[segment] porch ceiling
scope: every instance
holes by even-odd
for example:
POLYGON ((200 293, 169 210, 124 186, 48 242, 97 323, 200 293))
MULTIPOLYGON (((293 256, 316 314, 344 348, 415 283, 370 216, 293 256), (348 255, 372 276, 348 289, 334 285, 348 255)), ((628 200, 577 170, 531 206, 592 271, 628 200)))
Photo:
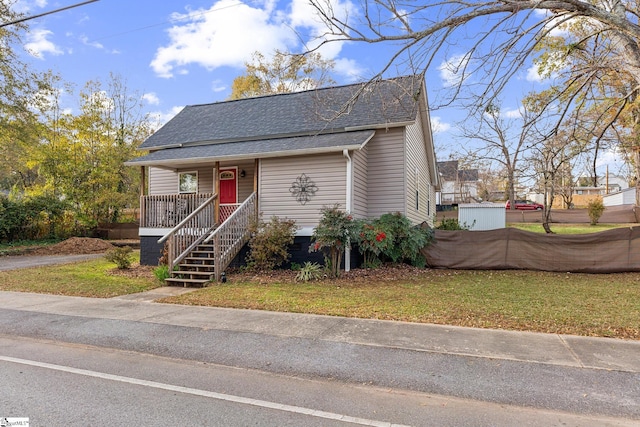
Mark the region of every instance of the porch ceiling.
POLYGON ((164 149, 152 152, 147 155, 127 161, 125 165, 136 166, 151 166, 175 168, 202 163, 209 163, 213 161, 226 161, 261 158, 291 156, 329 152, 341 151, 345 149, 352 150, 361 149, 375 134, 374 130, 348 132, 259 140, 206 144, 164 149))

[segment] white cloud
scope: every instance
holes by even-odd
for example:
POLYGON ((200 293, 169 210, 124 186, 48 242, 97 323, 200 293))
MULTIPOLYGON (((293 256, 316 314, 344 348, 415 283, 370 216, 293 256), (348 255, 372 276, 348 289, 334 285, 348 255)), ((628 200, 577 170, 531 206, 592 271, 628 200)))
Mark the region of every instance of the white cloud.
MULTIPOLYGON (((306 0, 291 0, 289 7, 277 10, 275 1, 269 0, 258 1, 245 4, 237 0, 219 0, 211 8, 194 10, 184 14, 175 13, 171 16, 175 23, 168 31, 169 43, 158 48, 150 66, 159 77, 167 78, 188 73, 187 65, 197 65, 209 70, 225 66, 242 68, 256 50, 260 52, 267 58, 277 49, 283 51, 301 51, 318 47, 324 39, 326 28, 306 0)), ((332 42, 319 47, 318 51, 326 59, 336 60, 336 72, 350 76, 360 73, 360 69, 354 61, 339 59, 343 42, 332 42)), ((352 8, 350 1, 333 0, 333 6, 335 11, 346 16, 352 8)))
POLYGON ((160 47, 150 65, 158 76, 168 78, 173 76, 176 71, 184 71, 184 65, 196 64, 210 70, 222 66, 242 67, 254 51, 271 52, 275 49, 287 50, 287 46, 295 42, 294 34, 286 24, 272 19, 270 7, 263 9, 252 7, 234 0, 221 0, 208 10, 197 10, 184 15, 174 14, 173 19, 187 21, 183 24, 176 24, 168 30, 170 42, 167 46, 160 47))
POLYGON ((151 93, 146 93, 142 96, 142 100, 146 101, 149 105, 158 105, 160 104, 160 100, 157 95, 153 92, 149 92, 151 93))
POLYGON ((431 119, 431 123, 432 133, 435 134, 442 133, 446 132, 451 129, 451 125, 448 123, 442 121, 440 117, 436 116, 432 116, 431 119))
POLYGON ((10 7, 15 11, 19 13, 27 13, 31 11, 36 8, 44 8, 48 4, 47 0, 18 0, 10 7))
POLYGON ((500 112, 503 117, 510 118, 518 119, 523 117, 523 112, 519 109, 505 109, 500 112))
POLYGON ((44 54, 47 53, 54 55, 59 55, 63 54, 63 51, 47 38, 53 35, 53 32, 45 29, 36 29, 27 34, 27 42, 24 47, 29 51, 32 56, 39 59, 44 59, 44 54))
POLYGON ((226 89, 227 91, 227 85, 225 84, 220 80, 213 80, 211 84, 212 91, 216 93, 225 91, 226 89))
POLYGON ((527 69, 526 78, 526 80, 532 82, 540 82, 544 79, 543 78, 538 71, 538 65, 534 65, 527 69))
POLYGON ((465 54, 456 55, 447 60, 442 62, 438 68, 440 75, 443 80, 443 85, 446 87, 451 87, 459 84, 469 76, 465 74, 465 68, 467 67, 469 60, 469 56, 465 54))
POLYGON ((170 110, 166 111, 160 111, 150 112, 149 115, 150 120, 154 121, 156 129, 160 128, 162 126, 178 114, 184 107, 182 106, 173 106, 170 110))
POLYGON ((93 42, 89 40, 89 39, 86 35, 82 35, 80 38, 80 40, 84 45, 92 47, 99 49, 104 49, 104 47, 101 43, 97 42, 93 42))

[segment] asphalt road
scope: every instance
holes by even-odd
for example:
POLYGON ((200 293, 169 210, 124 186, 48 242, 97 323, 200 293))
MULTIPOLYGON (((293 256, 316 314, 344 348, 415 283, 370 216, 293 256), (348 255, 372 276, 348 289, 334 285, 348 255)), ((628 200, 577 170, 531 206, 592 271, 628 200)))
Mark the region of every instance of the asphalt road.
POLYGON ((344 383, 336 380, 299 378, 254 370, 89 346, 15 337, 0 336, 0 377, 4 386, 0 398, 1 416, 26 417, 33 425, 96 426, 106 425, 155 426, 173 425, 188 426, 339 426, 356 425, 379 426, 514 426, 615 426, 634 425, 630 421, 511 406, 363 384, 344 383))
MULTIPOLYGON (((180 418, 189 414, 175 409, 194 401, 194 411, 207 419, 213 415, 207 410, 231 415, 205 424, 197 417, 192 425, 312 425, 317 421, 300 420, 300 412, 273 413, 269 407, 247 410, 248 418, 236 418, 244 403, 217 399, 204 395, 93 376, 32 364, 39 362, 217 393, 222 393, 385 423, 412 425, 471 425, 475 426, 540 425, 637 425, 640 418, 640 372, 601 369, 423 351, 290 335, 286 330, 251 332, 92 317, 88 315, 63 315, 5 308, 0 313, 0 373, 4 390, 17 390, 15 394, 0 394, 0 408, 10 408, 11 416, 52 417, 52 426, 64 412, 78 414, 71 425, 104 425, 100 422, 82 424, 80 420, 90 416, 93 421, 117 412, 142 423, 132 425, 158 425, 155 417, 145 424, 137 415, 151 417, 163 407, 180 418), (248 379, 223 378, 229 373, 246 372, 248 379), (312 393, 303 387, 308 380, 318 387, 312 393), (78 381, 82 382, 84 392, 78 393, 78 381), (27 388, 20 385, 20 378, 26 379, 27 388), (183 402, 176 405, 169 404, 171 399, 183 402)), ((335 425, 323 417, 318 425, 335 425)))

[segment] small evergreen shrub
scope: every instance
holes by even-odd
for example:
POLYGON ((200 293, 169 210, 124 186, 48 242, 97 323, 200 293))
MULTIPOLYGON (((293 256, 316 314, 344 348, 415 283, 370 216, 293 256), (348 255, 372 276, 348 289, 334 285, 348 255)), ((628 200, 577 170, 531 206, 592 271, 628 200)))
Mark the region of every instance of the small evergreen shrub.
POLYGON ((595 225, 597 224, 605 209, 605 207, 603 203, 603 199, 600 197, 598 197, 593 200, 589 202, 587 207, 588 213, 590 220, 590 225, 595 225))
POLYGON ((391 214, 383 214, 377 221, 377 226, 386 233, 388 239, 392 239, 381 252, 383 256, 389 258, 393 263, 404 262, 408 262, 415 266, 422 267, 426 264, 426 260, 422 254, 421 250, 432 242, 434 238, 433 230, 429 227, 417 226, 413 226, 408 218, 398 212, 391 214))
POLYGON ((297 227, 294 220, 284 219, 273 216, 269 222, 264 222, 260 219, 250 226, 250 230, 252 234, 249 244, 250 251, 246 259, 248 266, 251 268, 259 271, 270 270, 280 266, 289 259, 290 255, 288 251, 288 246, 293 244, 297 227))
POLYGON ((341 209, 339 204, 328 207, 326 206, 321 209, 321 218, 317 227, 314 228, 311 241, 315 243, 308 248, 310 252, 321 250, 327 255, 325 264, 333 277, 339 277, 340 273, 341 260, 346 247, 350 247, 351 243, 350 238, 356 235, 357 229, 357 224, 353 217, 341 209))
POLYGON ((111 249, 105 253, 105 258, 107 261, 112 262, 116 264, 118 269, 127 269, 131 267, 132 261, 132 248, 128 246, 111 249))

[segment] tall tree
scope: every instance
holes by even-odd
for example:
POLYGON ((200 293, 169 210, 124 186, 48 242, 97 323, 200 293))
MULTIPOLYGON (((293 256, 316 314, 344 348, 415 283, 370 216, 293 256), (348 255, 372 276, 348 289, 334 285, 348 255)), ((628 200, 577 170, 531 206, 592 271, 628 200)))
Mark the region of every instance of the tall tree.
POLYGON ((237 99, 264 95, 302 91, 329 85, 335 83, 329 75, 335 65, 333 61, 323 59, 319 53, 315 52, 304 54, 289 54, 277 50, 270 60, 259 52, 255 52, 252 57, 252 61, 245 64, 246 68, 245 74, 234 79, 230 99, 237 99))
MULTIPOLYGON (((310 0, 326 26, 326 32, 321 35, 325 43, 349 41, 369 43, 391 43, 398 48, 380 70, 379 75, 403 61, 422 73, 457 43, 470 46, 466 52, 448 58, 458 78, 452 89, 452 96, 458 97, 470 83, 470 76, 484 79, 476 107, 482 110, 504 89, 508 81, 528 63, 527 59, 539 56, 541 71, 554 78, 560 74, 550 106, 562 103, 567 113, 575 109, 585 111, 596 106, 602 118, 593 130, 594 147, 598 147, 603 135, 618 122, 627 110, 631 134, 629 151, 636 157, 636 175, 640 176, 640 111, 637 105, 640 85, 640 3, 632 0, 471 0, 446 0, 434 2, 399 3, 394 0, 361 0, 359 11, 340 10, 332 0, 310 0), (549 43, 556 43, 551 56, 541 55, 539 48, 549 48, 549 43), (560 39, 554 39, 558 33, 564 34, 560 39)), ((640 206, 640 180, 637 202, 640 206)), ((559 117, 557 124, 563 123, 564 117, 559 117)), ((349 8, 356 7, 349 2, 349 8)))
MULTIPOLYGON (((25 166, 26 161, 30 147, 33 146, 34 130, 38 126, 37 103, 37 95, 42 91, 47 90, 49 79, 29 68, 28 64, 21 60, 19 52, 24 48, 19 34, 27 28, 24 23, 0 28, 0 150, 3 154, 0 159, 0 184, 4 190, 16 185, 20 188, 33 183, 37 177, 37 172, 32 168, 25 166)), ((19 17, 12 9, 14 2, 8 1, 0 1, 0 22, 10 22, 15 20, 19 17)))
POLYGON ((138 169, 124 167, 123 162, 135 156, 137 147, 150 133, 150 127, 146 116, 141 113, 140 97, 129 92, 123 77, 111 75, 106 91, 100 81, 89 81, 80 92, 80 108, 77 114, 61 111, 58 98, 50 98, 52 104, 48 111, 48 122, 40 136, 38 151, 41 167, 40 173, 45 180, 39 188, 30 188, 31 192, 52 192, 73 204, 77 213, 90 225, 117 220, 123 207, 137 205, 138 169))

